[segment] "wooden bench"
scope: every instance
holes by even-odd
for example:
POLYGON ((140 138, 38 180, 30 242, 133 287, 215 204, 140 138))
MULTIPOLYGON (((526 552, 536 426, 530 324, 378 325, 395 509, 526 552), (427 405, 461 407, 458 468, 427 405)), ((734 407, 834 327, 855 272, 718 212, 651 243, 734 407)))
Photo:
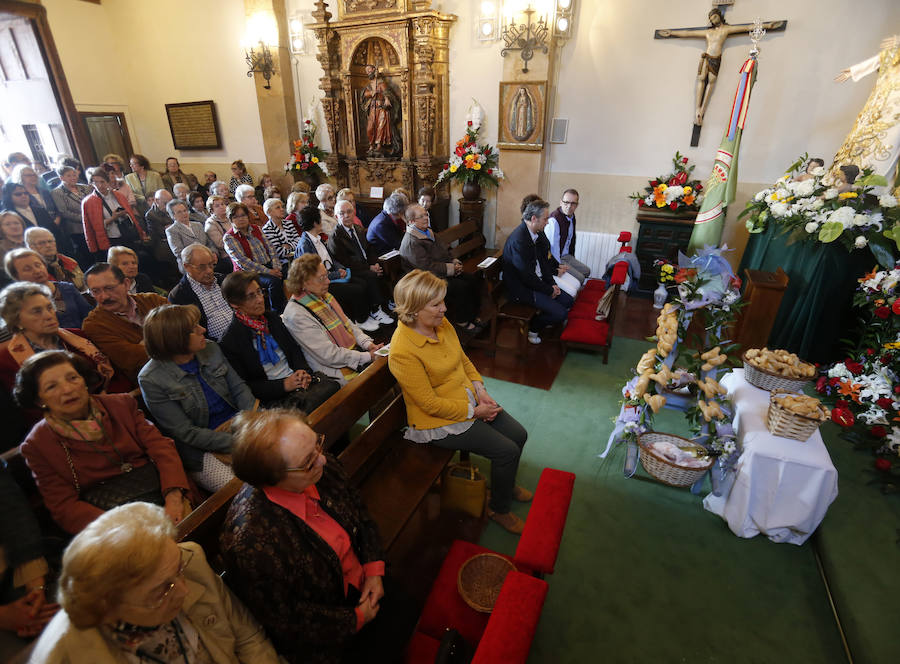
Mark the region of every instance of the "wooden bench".
MULTIPOLYGON (((362 373, 310 414, 307 422, 317 432, 325 434, 327 449, 337 440, 349 432, 358 420, 380 402, 386 402, 364 430, 337 456, 360 492, 369 512, 378 526, 384 548, 389 552, 454 455, 454 451, 433 446, 412 443, 403 439, 401 430, 406 424, 405 406, 395 379, 389 370, 386 358, 379 357, 362 373)), ((236 478, 203 503, 179 524, 179 539, 189 539, 202 545, 215 569, 218 562, 218 535, 231 501, 243 484, 236 478)))

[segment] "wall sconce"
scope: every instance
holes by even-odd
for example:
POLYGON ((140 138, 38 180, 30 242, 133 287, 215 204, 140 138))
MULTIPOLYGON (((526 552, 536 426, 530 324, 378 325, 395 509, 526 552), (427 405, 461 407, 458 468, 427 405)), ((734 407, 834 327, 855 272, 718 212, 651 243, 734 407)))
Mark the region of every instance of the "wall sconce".
POLYGON ((475 22, 476 34, 476 39, 480 41, 494 41, 500 38, 499 29, 499 3, 487 0, 480 2, 480 12, 475 22))
POLYGON ((306 21, 304 16, 300 14, 296 14, 288 21, 290 50, 292 55, 307 55, 307 41, 305 25, 306 21))
POLYGON ((271 89, 270 79, 276 72, 273 55, 270 50, 270 46, 277 48, 278 44, 278 32, 274 17, 270 13, 258 12, 249 18, 244 40, 245 59, 248 67, 247 76, 252 78, 254 73, 260 73, 266 81, 265 89, 271 89))
POLYGON ((558 39, 564 40, 568 39, 571 35, 574 19, 574 8, 575 0, 557 0, 554 23, 554 37, 558 39))

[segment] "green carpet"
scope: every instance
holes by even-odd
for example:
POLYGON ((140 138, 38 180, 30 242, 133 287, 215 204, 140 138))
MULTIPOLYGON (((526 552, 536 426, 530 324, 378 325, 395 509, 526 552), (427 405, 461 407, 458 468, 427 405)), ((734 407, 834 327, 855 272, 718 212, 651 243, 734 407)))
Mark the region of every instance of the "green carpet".
MULTIPOLYGON (((573 471, 578 477, 555 575, 548 577, 550 590, 528 662, 547 662, 793 662, 840 663, 846 661, 810 545, 775 544, 762 537, 746 540, 733 535, 724 521, 702 508, 701 499, 684 490, 622 476, 622 453, 605 461, 598 459, 619 409, 620 389, 648 343, 617 338, 608 366, 596 355, 570 351, 550 392, 490 379, 486 380, 490 394, 528 429, 529 436, 518 474, 520 484, 533 488, 544 466, 573 471)), ((480 544, 512 555, 518 539, 490 523, 480 544)), ((680 413, 665 416, 666 426, 682 427, 680 413)), ((528 506, 518 505, 516 510, 524 517, 528 506)))

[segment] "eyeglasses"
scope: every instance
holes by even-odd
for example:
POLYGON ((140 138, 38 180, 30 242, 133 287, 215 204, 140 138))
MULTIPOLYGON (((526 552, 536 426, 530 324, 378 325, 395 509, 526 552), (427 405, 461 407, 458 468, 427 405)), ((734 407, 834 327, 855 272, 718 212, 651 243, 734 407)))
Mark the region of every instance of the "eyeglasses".
POLYGON ((319 457, 323 452, 324 449, 325 435, 320 433, 317 435, 317 439, 314 453, 309 462, 305 466, 297 467, 290 467, 285 469, 286 472, 308 472, 313 469, 319 457))
POLYGON ((248 218, 248 215, 245 213, 236 213, 232 215, 232 219, 243 218, 248 218))
POLYGON ((121 283, 113 285, 109 285, 101 287, 93 288, 89 288, 88 291, 91 295, 95 297, 101 293, 110 294, 114 292, 118 287, 122 285, 121 283))
POLYGON ((13 197, 14 196, 27 196, 28 192, 24 190, 20 190, 22 191, 16 191, 12 192, 13 197))
POLYGON ((258 298, 261 299, 265 296, 261 289, 246 293, 245 299, 249 300, 258 298))
POLYGON ((171 594, 179 579, 184 577, 184 573, 193 556, 193 551, 181 549, 181 561, 178 569, 174 577, 163 584, 161 589, 146 603, 139 603, 123 602, 121 603, 150 610, 155 610, 162 606, 171 594))
POLYGON ((572 206, 578 206, 578 201, 571 201, 563 200, 561 201, 563 205, 572 206))
POLYGON ((186 263, 189 265, 199 270, 212 270, 216 267, 216 263, 202 263, 198 264, 192 263, 186 263))

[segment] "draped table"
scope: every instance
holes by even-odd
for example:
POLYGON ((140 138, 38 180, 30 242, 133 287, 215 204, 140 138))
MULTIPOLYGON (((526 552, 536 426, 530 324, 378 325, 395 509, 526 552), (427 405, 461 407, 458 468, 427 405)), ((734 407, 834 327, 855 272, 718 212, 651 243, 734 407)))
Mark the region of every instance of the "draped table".
POLYGON ((735 410, 734 423, 741 453, 733 472, 726 473, 719 496, 709 493, 703 502, 705 508, 726 520, 731 530, 738 536, 749 538, 761 533, 774 542, 802 545, 823 520, 828 508, 837 496, 837 473, 818 430, 804 442, 773 435, 767 430, 765 422, 769 401, 769 392, 755 387, 745 380, 743 369, 735 369, 721 380, 733 402, 735 410))

